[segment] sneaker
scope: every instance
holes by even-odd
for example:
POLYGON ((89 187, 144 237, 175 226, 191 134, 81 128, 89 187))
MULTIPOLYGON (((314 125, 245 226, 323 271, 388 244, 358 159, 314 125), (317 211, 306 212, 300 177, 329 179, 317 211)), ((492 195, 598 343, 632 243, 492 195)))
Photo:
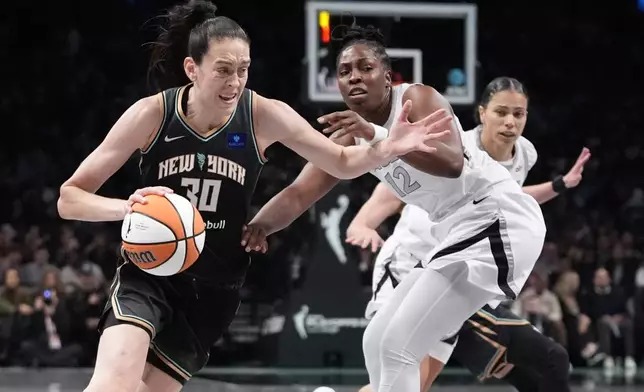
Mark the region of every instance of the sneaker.
POLYGON ((604 359, 603 366, 604 376, 609 379, 613 377, 615 373, 615 362, 613 358, 611 357, 607 357, 604 359))
POLYGON ((631 357, 626 357, 624 361, 624 375, 625 379, 630 379, 632 380, 635 376, 637 372, 637 364, 633 358, 631 357))

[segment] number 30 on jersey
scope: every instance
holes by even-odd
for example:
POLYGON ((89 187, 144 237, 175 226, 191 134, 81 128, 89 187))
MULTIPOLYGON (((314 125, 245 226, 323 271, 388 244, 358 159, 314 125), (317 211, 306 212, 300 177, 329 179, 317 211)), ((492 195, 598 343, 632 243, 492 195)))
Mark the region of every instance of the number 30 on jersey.
POLYGON ((222 181, 220 180, 207 179, 189 178, 181 178, 181 186, 187 188, 187 198, 199 211, 216 212, 222 181))

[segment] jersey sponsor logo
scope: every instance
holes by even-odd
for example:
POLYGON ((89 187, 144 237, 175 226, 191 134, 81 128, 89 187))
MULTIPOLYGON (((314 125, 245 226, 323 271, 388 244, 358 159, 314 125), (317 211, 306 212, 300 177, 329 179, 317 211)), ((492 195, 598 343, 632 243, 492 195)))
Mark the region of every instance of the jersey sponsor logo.
POLYGON ((199 170, 229 178, 244 186, 245 180, 246 169, 237 163, 231 160, 217 156, 200 153, 194 154, 186 154, 169 158, 159 163, 158 168, 158 180, 174 175, 193 172, 195 169, 195 162, 198 170, 199 170))
POLYGON ((222 219, 221 220, 214 222, 209 221, 209 220, 204 222, 206 227, 205 226, 206 230, 221 230, 225 229, 226 224, 226 220, 222 219))
POLYGON ((244 148, 246 143, 247 135, 246 133, 228 133, 227 135, 228 147, 229 148, 233 149, 240 148, 244 148))
POLYGON ((365 329, 369 322, 367 318, 328 318, 321 314, 311 314, 310 309, 308 305, 302 305, 301 309, 293 315, 293 320, 296 331, 302 340, 306 340, 310 334, 319 334, 336 335, 344 328, 356 328, 365 329))
POLYGON ((165 142, 170 142, 181 139, 185 137, 185 135, 182 135, 174 137, 169 137, 167 134, 164 139, 165 142))

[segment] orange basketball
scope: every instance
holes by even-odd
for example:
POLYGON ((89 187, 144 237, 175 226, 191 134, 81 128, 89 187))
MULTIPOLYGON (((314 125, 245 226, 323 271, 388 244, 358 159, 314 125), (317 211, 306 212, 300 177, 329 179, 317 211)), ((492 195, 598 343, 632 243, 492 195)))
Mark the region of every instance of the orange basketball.
POLYGON ((196 261, 203 249, 205 241, 205 227, 203 219, 197 209, 185 198, 176 194, 166 194, 165 196, 151 195, 146 196, 147 204, 134 204, 132 213, 127 215, 124 219, 121 232, 123 249, 129 260, 146 272, 158 276, 170 276, 186 270, 196 261))

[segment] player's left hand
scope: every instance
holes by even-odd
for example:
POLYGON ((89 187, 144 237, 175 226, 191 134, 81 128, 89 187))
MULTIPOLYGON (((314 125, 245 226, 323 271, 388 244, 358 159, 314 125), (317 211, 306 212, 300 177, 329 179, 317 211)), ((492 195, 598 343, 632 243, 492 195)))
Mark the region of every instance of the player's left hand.
POLYGON ((412 100, 407 100, 404 104, 401 113, 391 128, 389 134, 388 138, 380 143, 387 143, 387 148, 392 156, 401 156, 413 151, 421 151, 427 153, 435 153, 437 149, 427 144, 429 141, 439 139, 449 134, 448 124, 452 121, 453 117, 444 109, 440 109, 420 120, 413 123, 408 120, 408 116, 411 111, 412 105, 412 100))
POLYGON ((375 135, 375 131, 373 126, 358 114, 350 110, 335 112, 319 117, 317 121, 321 124, 329 124, 328 128, 324 128, 322 132, 326 134, 335 133, 334 137, 341 137, 347 134, 351 134, 352 136, 364 139, 368 141, 372 140, 375 135))
POLYGON ((584 169, 584 165, 588 162, 591 156, 590 150, 588 148, 584 147, 576 162, 567 174, 562 178, 567 188, 574 188, 579 184, 582 179, 582 174, 584 169))
POLYGON ((252 251, 257 252, 266 253, 268 249, 267 237, 266 232, 263 228, 257 225, 252 224, 248 224, 243 226, 242 231, 242 236, 241 245, 245 247, 245 252, 250 252, 252 251))

